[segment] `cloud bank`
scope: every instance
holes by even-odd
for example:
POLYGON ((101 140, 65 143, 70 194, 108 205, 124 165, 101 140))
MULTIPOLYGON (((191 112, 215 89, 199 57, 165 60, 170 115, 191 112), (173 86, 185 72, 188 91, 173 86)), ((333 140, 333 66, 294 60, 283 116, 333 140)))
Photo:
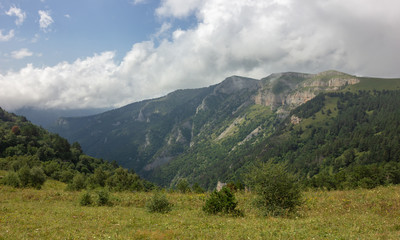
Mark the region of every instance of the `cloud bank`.
POLYGON ((21 70, 0 75, 0 106, 11 109, 27 106, 39 106, 45 108, 75 108, 120 106, 131 102, 162 95, 179 88, 190 88, 207 86, 219 82, 228 76, 239 75, 257 78, 263 78, 271 73, 285 71, 318 72, 330 69, 334 69, 354 74, 388 77, 400 76, 398 65, 400 61, 400 29, 397 25, 400 21, 400 1, 386 0, 377 1, 371 0, 328 0, 324 1, 310 0, 299 1, 289 0, 163 0, 155 13, 160 20, 165 20, 164 28, 160 28, 163 34, 155 33, 159 39, 135 43, 120 63, 116 62, 114 52, 104 52, 85 59, 79 59, 71 63, 63 62, 51 67, 40 68, 29 65, 21 70), (182 19, 192 15, 196 15, 197 25, 188 29, 175 29, 169 25, 169 20, 175 18, 182 19))

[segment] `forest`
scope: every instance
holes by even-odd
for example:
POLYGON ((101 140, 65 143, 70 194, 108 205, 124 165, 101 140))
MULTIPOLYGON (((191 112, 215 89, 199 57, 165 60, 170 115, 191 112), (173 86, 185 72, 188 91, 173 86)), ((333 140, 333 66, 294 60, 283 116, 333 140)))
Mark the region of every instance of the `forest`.
POLYGON ((77 141, 71 144, 65 139, 56 134, 51 133, 29 122, 25 117, 18 116, 0 109, 0 170, 5 170, 10 172, 2 179, 3 183, 16 187, 31 187, 40 188, 47 178, 57 180, 68 184, 67 188, 71 190, 92 189, 99 187, 107 187, 111 190, 120 191, 126 190, 137 191, 146 191, 151 189, 155 186, 151 183, 142 179, 135 173, 131 170, 124 169, 118 165, 115 161, 110 162, 85 155, 77 141))
POLYGON ((400 129, 400 110, 398 106, 400 99, 400 91, 360 91, 356 93, 346 92, 324 93, 292 111, 291 115, 296 115, 304 121, 297 125, 290 123, 288 119, 282 124, 275 134, 264 142, 265 146, 259 153, 258 158, 263 160, 272 159, 277 162, 287 162, 289 167, 293 172, 298 174, 306 186, 333 189, 371 188, 381 185, 400 184, 400 141, 399 137, 400 129))

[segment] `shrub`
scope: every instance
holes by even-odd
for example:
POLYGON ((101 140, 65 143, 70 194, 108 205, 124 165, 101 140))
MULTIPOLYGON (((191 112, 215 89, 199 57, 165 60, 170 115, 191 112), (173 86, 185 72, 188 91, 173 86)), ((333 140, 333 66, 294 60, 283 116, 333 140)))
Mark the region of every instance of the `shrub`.
POLYGON ((2 184, 10 186, 15 187, 15 188, 20 187, 20 180, 16 172, 10 172, 1 180, 2 184))
POLYGON ((296 183, 294 175, 287 172, 286 165, 280 164, 274 164, 270 161, 266 163, 259 163, 250 168, 246 176, 247 183, 251 190, 256 192, 258 196, 255 202, 256 206, 260 208, 264 215, 280 216, 295 212, 298 206, 302 204, 300 186, 296 183))
POLYGON ((221 212, 226 214, 230 214, 237 215, 237 216, 242 215, 241 211, 236 209, 237 203, 237 202, 234 195, 229 188, 225 187, 223 187, 220 191, 216 191, 212 192, 210 196, 206 201, 204 206, 203 207, 203 211, 204 211, 209 214, 216 214, 221 212))
POLYGON ((21 185, 22 187, 26 187, 29 186, 30 179, 31 177, 31 173, 29 167, 26 165, 22 167, 18 170, 18 176, 20 180, 21 185))
POLYGON ((197 183, 195 183, 192 187, 193 192, 196 193, 203 193, 206 191, 197 183))
POLYGON ((46 180, 46 176, 44 172, 41 168, 36 166, 31 169, 26 165, 25 166, 24 166, 18 171, 18 175, 20 182, 20 186, 25 187, 33 187, 39 189, 40 189, 46 180))
POLYGON ((160 192, 156 192, 151 199, 151 200, 146 203, 146 207, 148 211, 152 213, 156 212, 161 213, 166 213, 171 211, 172 209, 172 204, 167 200, 166 195, 160 192))
POLYGON ((78 191, 86 188, 86 180, 83 174, 78 173, 73 177, 72 182, 68 184, 67 189, 72 191, 74 190, 78 191))
POLYGON ((36 188, 39 189, 40 189, 42 185, 43 185, 46 180, 46 176, 43 170, 39 167, 33 167, 30 171, 31 176, 30 183, 31 186, 36 188))
POLYGON ((59 180, 62 182, 67 183, 71 183, 74 177, 74 172, 71 170, 62 170, 60 173, 59 180))
POLYGON ((112 205, 110 200, 110 196, 109 192, 105 189, 101 189, 97 191, 97 197, 96 202, 98 206, 112 205))
POLYGON ((88 192, 83 193, 80 197, 80 205, 83 206, 89 206, 93 203, 91 194, 88 192))
POLYGON ((190 192, 190 187, 188 181, 185 179, 180 179, 177 185, 177 190, 178 188, 179 192, 184 193, 190 192))

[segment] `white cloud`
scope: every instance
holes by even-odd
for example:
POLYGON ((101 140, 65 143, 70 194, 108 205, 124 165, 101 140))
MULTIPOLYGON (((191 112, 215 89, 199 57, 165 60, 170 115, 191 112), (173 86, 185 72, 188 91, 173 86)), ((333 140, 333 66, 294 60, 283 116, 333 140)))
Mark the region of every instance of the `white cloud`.
POLYGON ((64 17, 68 18, 68 19, 72 17, 68 14, 65 14, 64 17))
POLYGON ((262 78, 273 72, 292 71, 310 72, 314 73, 330 69, 335 69, 353 74, 389 77, 400 76, 398 65, 400 61, 400 29, 397 25, 400 21, 400 1, 382 0, 327 0, 323 1, 311 0, 187 0, 184 8, 178 8, 182 1, 174 0, 163 0, 157 11, 158 16, 167 23, 155 32, 156 39, 134 44, 121 63, 117 63, 113 52, 107 52, 70 63, 63 62, 51 67, 36 68, 30 65, 18 71, 0 75, 0 102, 10 108, 17 108, 22 106, 61 107, 75 108, 120 106, 127 103, 164 94, 179 88, 190 88, 207 86, 219 82, 228 76, 239 75, 257 78, 262 78), (182 18, 194 13, 198 21, 195 26, 186 30, 174 28, 170 23, 171 18, 182 18))
POLYGON ((3 42, 11 40, 14 36, 14 30, 10 30, 8 34, 4 35, 3 36, 3 31, 4 30, 0 29, 0 42, 3 42))
POLYGON ((161 5, 156 11, 156 15, 163 17, 170 17, 183 18, 188 16, 189 15, 201 6, 206 1, 202 0, 162 0, 161 5))
POLYGON ((34 53, 30 51, 30 50, 26 48, 24 48, 20 49, 21 50, 11 52, 11 57, 15 59, 21 59, 32 56, 33 54, 34 53))
POLYGON ((105 52, 100 55, 96 55, 83 60, 79 59, 72 63, 63 62, 51 67, 36 68, 29 64, 24 68, 17 72, 9 72, 4 75, 0 75, 0 101, 5 109, 15 109, 24 106, 38 106, 46 108, 58 107, 73 108, 100 106, 105 106, 118 101, 119 96, 126 99, 130 89, 122 83, 111 78, 117 66, 113 63, 114 53, 110 52, 105 52))
POLYGON ((154 37, 159 39, 160 38, 164 37, 168 37, 168 31, 172 28, 172 24, 167 22, 164 22, 157 32, 154 35, 154 37))
POLYGON ((13 7, 9 7, 11 8, 6 12, 6 15, 11 16, 16 16, 17 18, 15 22, 16 25, 22 25, 26 17, 26 13, 21 10, 21 9, 14 6, 13 7))
POLYGON ((47 31, 48 27, 53 23, 54 23, 54 21, 50 15, 50 13, 49 11, 39 10, 38 13, 40 17, 39 23, 40 27, 43 31, 47 31))

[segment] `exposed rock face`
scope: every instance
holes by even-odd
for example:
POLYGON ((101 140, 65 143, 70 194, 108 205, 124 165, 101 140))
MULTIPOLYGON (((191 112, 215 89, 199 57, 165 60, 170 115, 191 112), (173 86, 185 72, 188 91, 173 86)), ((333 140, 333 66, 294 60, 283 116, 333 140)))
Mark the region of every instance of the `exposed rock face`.
POLYGON ((218 191, 223 190, 221 189, 227 185, 227 183, 224 183, 219 181, 217 183, 216 190, 218 191))
POLYGON ((281 105, 285 105, 285 104, 293 106, 298 106, 310 100, 316 96, 315 92, 310 89, 307 89, 307 90, 296 92, 293 93, 287 96, 284 103, 281 105))
POLYGON ((270 108, 279 112, 287 112, 291 109, 296 107, 310 100, 323 91, 336 91, 348 85, 352 85, 360 82, 356 77, 335 71, 327 71, 317 74, 287 73, 273 74, 262 80, 262 86, 259 90, 257 95, 254 98, 255 103, 272 107, 270 108))
POLYGON ((299 124, 301 122, 301 118, 297 117, 296 115, 292 115, 291 118, 291 123, 295 125, 299 124))
POLYGON ((237 125, 244 121, 244 118, 242 117, 235 119, 233 123, 220 134, 216 139, 217 141, 222 139, 231 134, 232 134, 235 129, 236 125, 237 125))
POLYGON ((258 135, 262 128, 260 125, 259 127, 258 127, 252 131, 249 135, 247 135, 245 139, 238 143, 238 145, 242 145, 243 144, 247 141, 258 135))

